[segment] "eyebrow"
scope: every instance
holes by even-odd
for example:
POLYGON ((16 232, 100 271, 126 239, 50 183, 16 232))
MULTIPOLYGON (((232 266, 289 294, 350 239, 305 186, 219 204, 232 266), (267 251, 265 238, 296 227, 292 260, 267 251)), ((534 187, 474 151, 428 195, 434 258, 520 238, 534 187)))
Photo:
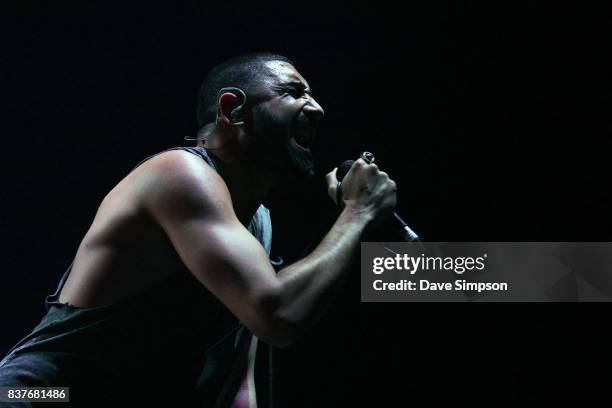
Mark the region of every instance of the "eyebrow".
POLYGON ((289 87, 293 87, 300 90, 304 91, 309 94, 312 94, 312 90, 303 83, 299 81, 290 81, 283 84, 283 86, 289 87))

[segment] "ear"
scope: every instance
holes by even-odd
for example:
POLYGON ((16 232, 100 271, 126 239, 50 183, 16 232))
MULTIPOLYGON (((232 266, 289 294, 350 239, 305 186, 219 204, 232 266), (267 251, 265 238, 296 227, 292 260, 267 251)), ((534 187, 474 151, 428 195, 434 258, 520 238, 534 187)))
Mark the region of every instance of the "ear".
POLYGON ((246 95, 240 88, 228 87, 220 90, 218 98, 218 102, 217 121, 222 121, 227 124, 231 123, 235 125, 240 125, 244 123, 242 120, 242 108, 244 107, 246 100, 246 95))

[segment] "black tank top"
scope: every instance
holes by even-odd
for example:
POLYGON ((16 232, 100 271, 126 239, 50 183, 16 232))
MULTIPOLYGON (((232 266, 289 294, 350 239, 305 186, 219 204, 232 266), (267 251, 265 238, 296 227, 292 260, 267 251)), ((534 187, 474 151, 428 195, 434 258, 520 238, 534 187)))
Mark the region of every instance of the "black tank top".
MULTIPOLYGON (((239 387, 246 364, 251 335, 218 299, 209 292, 186 268, 148 289, 109 306, 82 308, 58 302, 59 294, 71 270, 71 265, 63 276, 55 292, 46 298, 47 313, 33 331, 12 348, 0 364, 0 385, 70 386, 71 400, 76 403, 80 401, 88 405, 117 405, 127 401, 139 404, 172 402, 174 406, 228 406, 239 387)), ((269 254, 271 243, 271 223, 269 211, 261 205, 248 227, 269 254)), ((200 156, 216 170, 214 162, 205 149, 197 147, 180 147, 169 150, 181 149, 200 156)), ((259 394, 266 395, 269 388, 258 385, 258 402, 263 405, 259 394)))

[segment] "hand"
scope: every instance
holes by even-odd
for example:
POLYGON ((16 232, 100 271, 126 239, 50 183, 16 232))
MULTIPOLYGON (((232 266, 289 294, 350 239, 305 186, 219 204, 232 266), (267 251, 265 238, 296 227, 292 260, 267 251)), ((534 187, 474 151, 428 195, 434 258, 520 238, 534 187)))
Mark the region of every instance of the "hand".
MULTIPOLYGON (((365 214, 370 216, 372 220, 371 224, 377 225, 392 213, 396 205, 396 185, 394 181, 390 179, 387 173, 379 171, 377 164, 368 164, 362 159, 355 161, 349 171, 344 178, 342 182, 342 199, 347 210, 365 214)), ((337 168, 326 175, 326 180, 328 184, 328 192, 336 204, 337 186, 338 181, 336 176, 337 168)))

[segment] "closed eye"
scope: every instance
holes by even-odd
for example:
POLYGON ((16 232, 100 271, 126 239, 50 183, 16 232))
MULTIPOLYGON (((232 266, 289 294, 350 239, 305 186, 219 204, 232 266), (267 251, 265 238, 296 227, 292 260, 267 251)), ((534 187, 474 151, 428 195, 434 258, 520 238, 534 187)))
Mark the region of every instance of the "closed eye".
POLYGON ((300 97, 305 94, 312 96, 310 89, 306 88, 307 87, 303 84, 299 82, 293 82, 288 85, 289 86, 284 87, 285 92, 297 98, 300 97))
POLYGON ((291 95, 297 98, 301 97, 304 93, 304 91, 303 90, 295 89, 287 89, 286 92, 291 95))

